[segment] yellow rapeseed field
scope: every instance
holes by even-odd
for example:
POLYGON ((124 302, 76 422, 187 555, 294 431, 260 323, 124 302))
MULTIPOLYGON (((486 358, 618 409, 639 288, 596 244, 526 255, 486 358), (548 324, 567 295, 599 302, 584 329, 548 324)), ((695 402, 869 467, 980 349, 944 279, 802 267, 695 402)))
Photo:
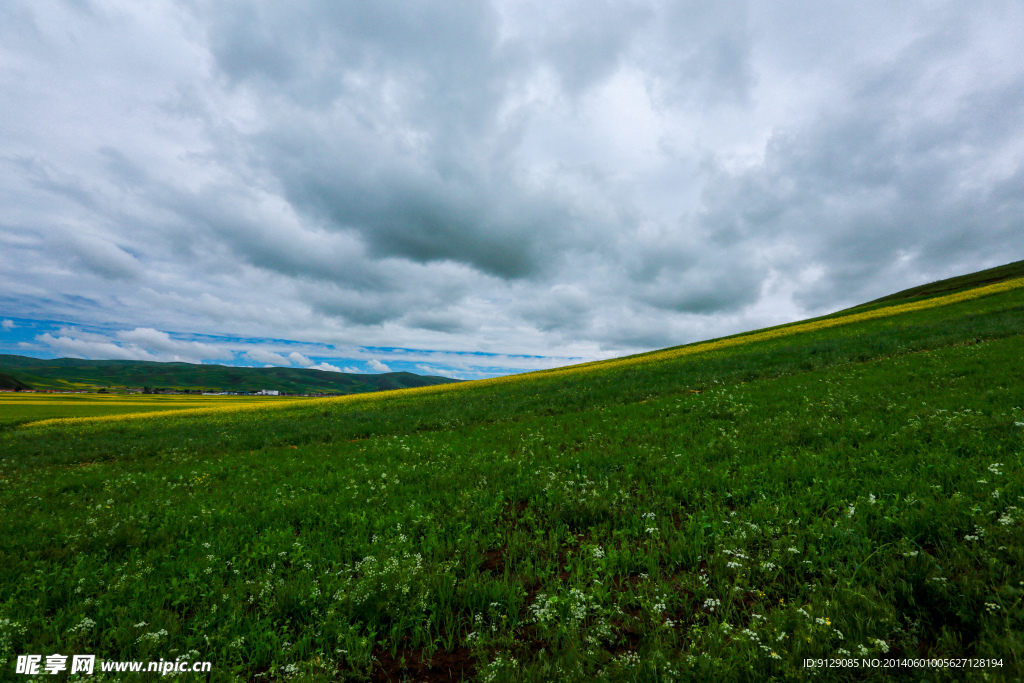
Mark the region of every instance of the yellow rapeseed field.
POLYGON ((171 412, 177 414, 189 410, 228 410, 266 404, 272 402, 291 404, 301 399, 288 399, 242 396, 210 396, 159 394, 154 395, 81 393, 69 394, 37 392, 0 393, 0 417, 36 419, 28 424, 50 423, 55 420, 93 421, 100 419, 114 419, 126 415, 154 414, 171 412))
POLYGON ((178 406, 197 406, 214 402, 221 404, 235 403, 254 400, 247 396, 203 396, 184 394, 127 394, 73 393, 72 394, 40 392, 8 392, 0 393, 0 406, 9 405, 44 404, 48 406, 73 406, 92 405, 100 407, 143 406, 160 407, 172 404, 178 406))
POLYGON ((301 401, 305 404, 367 404, 401 397, 461 391, 483 386, 502 385, 527 381, 535 377, 567 376, 670 361, 692 355, 711 352, 784 337, 958 303, 1024 287, 1024 277, 920 301, 895 305, 833 318, 820 319, 744 335, 715 340, 623 358, 592 362, 552 369, 467 382, 317 399, 282 400, 271 403, 238 402, 213 406, 94 417, 48 419, 30 423, 26 426, 66 425, 85 423, 252 412, 282 409, 301 401))

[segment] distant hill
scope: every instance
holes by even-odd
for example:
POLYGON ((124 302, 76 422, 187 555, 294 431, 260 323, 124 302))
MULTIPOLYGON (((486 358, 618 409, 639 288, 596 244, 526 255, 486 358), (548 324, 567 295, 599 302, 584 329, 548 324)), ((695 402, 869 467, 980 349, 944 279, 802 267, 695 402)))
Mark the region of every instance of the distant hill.
POLYGON ((0 390, 31 390, 33 387, 13 377, 4 373, 0 373, 0 390))
POLYGON ((256 392, 262 390, 277 390, 283 393, 316 393, 349 394, 433 385, 460 381, 446 377, 424 376, 406 372, 375 374, 351 374, 318 370, 276 367, 268 368, 237 367, 183 363, 117 360, 88 360, 65 358, 48 360, 15 355, 0 354, 0 389, 6 382, 22 384, 21 388, 69 390, 98 388, 143 387, 184 390, 256 392))

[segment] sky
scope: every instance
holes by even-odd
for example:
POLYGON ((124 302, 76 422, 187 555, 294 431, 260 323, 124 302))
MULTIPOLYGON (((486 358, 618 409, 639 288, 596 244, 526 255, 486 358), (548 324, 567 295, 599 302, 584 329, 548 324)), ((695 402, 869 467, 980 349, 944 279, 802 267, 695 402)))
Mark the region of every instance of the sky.
POLYGON ((1024 5, 1016 1, 797 1, 407 0, 177 1, 7 0, 0 4, 0 353, 303 367, 366 373, 400 370, 472 379, 652 350, 820 315, 930 281, 1024 259, 1024 5))

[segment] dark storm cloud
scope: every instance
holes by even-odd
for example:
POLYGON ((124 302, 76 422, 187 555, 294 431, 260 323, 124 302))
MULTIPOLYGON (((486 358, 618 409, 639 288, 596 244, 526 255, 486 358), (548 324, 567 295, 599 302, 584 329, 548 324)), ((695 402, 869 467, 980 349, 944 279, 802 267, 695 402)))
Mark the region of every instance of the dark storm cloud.
MULTIPOLYGON (((93 340, 53 333, 53 344, 99 352, 107 344, 164 359, 176 332, 286 338, 320 343, 586 358, 684 342, 822 313, 922 282, 1023 258, 1024 174, 1024 9, 1002 0, 914 4, 648 0, 293 2, 165 1, 147 5, 15 1, 0 8, 0 283, 6 316, 77 321, 104 318, 143 335, 93 340)), ((271 363, 290 357, 280 347, 245 355, 271 363)))
POLYGON ((555 206, 546 212, 531 210, 529 197, 516 196, 523 204, 517 213, 511 199, 470 173, 444 178, 433 169, 408 168, 401 164, 380 168, 384 155, 368 153, 346 162, 345 156, 353 154, 353 146, 326 150, 318 149, 313 139, 307 139, 305 145, 282 146, 275 141, 266 147, 267 165, 281 175, 288 199, 310 215, 327 221, 334 229, 358 231, 375 257, 398 256, 420 263, 449 260, 470 264, 483 271, 505 277, 522 277, 534 271, 541 256, 536 243, 542 225, 553 238, 564 224, 555 206))
POLYGON ((283 92, 290 96, 268 128, 250 142, 269 173, 277 177, 289 201, 306 214, 325 220, 336 229, 357 230, 375 257, 399 256, 418 262, 453 260, 505 277, 521 277, 534 271, 542 255, 537 243, 539 230, 552 237, 564 229, 563 210, 556 203, 518 188, 504 157, 515 134, 497 128, 494 118, 506 87, 516 78, 516 59, 495 46, 496 16, 487 6, 476 3, 310 3, 300 8, 248 4, 227 9, 211 30, 217 63, 227 74, 273 100, 283 92), (262 56, 249 60, 251 50, 262 56))
POLYGON ((1019 148, 1024 122, 1024 81, 1019 75, 996 84, 978 82, 949 98, 933 73, 944 57, 931 43, 927 51, 916 45, 884 67, 867 71, 852 82, 847 98, 830 105, 804 127, 776 131, 767 144, 764 163, 737 174, 717 173, 704 195, 704 227, 716 243, 727 246, 771 240, 800 240, 800 260, 824 268, 824 279, 811 290, 798 294, 798 301, 814 309, 844 296, 858 298, 885 293, 886 284, 877 277, 902 258, 912 266, 936 270, 962 263, 965 253, 994 260, 1004 249, 1020 249, 1024 196, 1019 185, 1020 161, 998 164, 999 150, 1019 148))
POLYGON ((501 42, 498 12, 477 3, 339 3, 310 3, 299 9, 260 5, 230 6, 219 15, 210 36, 218 64, 231 78, 267 95, 269 108, 285 92, 288 101, 270 127, 251 141, 269 173, 277 176, 291 204, 340 228, 358 230, 375 256, 400 256, 419 262, 454 260, 504 278, 533 277, 582 232, 606 227, 558 191, 527 186, 521 179, 529 169, 513 154, 522 130, 501 120, 509 94, 549 67, 571 97, 599 84, 626 60, 668 75, 667 90, 679 94, 700 81, 705 91, 728 92, 742 100, 751 81, 745 22, 727 9, 716 13, 687 4, 658 9, 639 3, 582 3, 528 7, 542 18, 529 16, 501 42))
POLYGON ((463 317, 457 311, 441 309, 440 310, 407 314, 403 317, 401 322, 409 327, 449 334, 468 332, 472 331, 463 317))

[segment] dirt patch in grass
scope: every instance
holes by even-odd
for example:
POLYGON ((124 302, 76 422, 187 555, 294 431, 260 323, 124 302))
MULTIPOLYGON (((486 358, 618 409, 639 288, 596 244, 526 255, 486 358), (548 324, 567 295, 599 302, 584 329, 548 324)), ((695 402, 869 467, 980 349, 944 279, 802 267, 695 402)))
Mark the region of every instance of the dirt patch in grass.
POLYGON ((484 558, 479 567, 480 573, 488 573, 492 576, 502 575, 504 573, 505 561, 505 557, 507 550, 507 543, 500 548, 490 549, 484 553, 484 558))
POLYGON ((471 680, 476 677, 476 662, 469 648, 457 648, 451 652, 441 649, 437 650, 427 659, 418 651, 399 648, 393 656, 390 651, 378 648, 374 653, 374 657, 378 663, 371 674, 370 680, 377 683, 413 680, 418 682, 431 683, 471 680))

